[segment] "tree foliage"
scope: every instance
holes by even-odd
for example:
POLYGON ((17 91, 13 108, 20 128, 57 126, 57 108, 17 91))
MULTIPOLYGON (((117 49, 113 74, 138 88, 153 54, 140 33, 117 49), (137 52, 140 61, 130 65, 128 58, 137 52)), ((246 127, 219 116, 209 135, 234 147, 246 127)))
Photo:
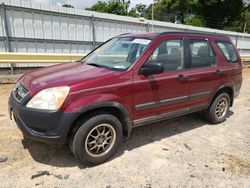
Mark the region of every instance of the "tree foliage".
POLYGON ((139 15, 141 17, 145 17, 146 7, 148 7, 144 4, 140 3, 135 5, 135 9, 138 16, 139 15))
POLYGON ((133 7, 130 7, 130 0, 111 0, 107 2, 99 1, 95 4, 87 9, 88 10, 127 16, 138 17, 144 17, 147 19, 152 19, 152 5, 154 12, 154 20, 185 24, 197 26, 207 27, 219 29, 224 29, 238 31, 243 31, 244 22, 247 22, 247 29, 250 33, 250 1, 248 0, 153 0, 155 4, 146 5, 142 3, 137 4, 133 7))
POLYGON ((193 17, 189 18, 185 20, 185 24, 194 26, 205 27, 206 26, 203 19, 202 19, 198 17, 193 17))
POLYGON ((86 10, 88 10, 100 12, 113 14, 120 15, 128 16, 128 9, 130 5, 130 1, 120 0, 112 0, 106 3, 106 2, 99 1, 95 4, 89 8, 86 8, 86 10))
POLYGON ((70 4, 63 4, 62 7, 70 8, 74 8, 75 7, 70 4))
POLYGON ((198 16, 199 16, 205 21, 206 25, 206 26, 219 29, 222 29, 233 24, 237 21, 242 21, 242 14, 244 11, 244 4, 243 0, 199 0, 197 4, 196 12, 198 16))
POLYGON ((167 21, 174 22, 178 20, 179 21, 183 24, 186 18, 189 18, 193 11, 193 7, 196 1, 197 0, 162 0, 155 3, 154 9, 155 19, 162 21, 167 21))

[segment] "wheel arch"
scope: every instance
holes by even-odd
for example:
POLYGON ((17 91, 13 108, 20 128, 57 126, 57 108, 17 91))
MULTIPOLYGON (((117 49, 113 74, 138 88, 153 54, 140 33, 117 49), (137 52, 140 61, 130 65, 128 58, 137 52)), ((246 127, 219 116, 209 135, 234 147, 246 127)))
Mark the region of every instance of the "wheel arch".
POLYGON ((234 92, 233 85, 229 84, 225 84, 221 86, 216 90, 216 91, 213 96, 212 100, 210 101, 210 105, 211 105, 218 95, 219 95, 224 92, 228 94, 230 98, 230 104, 231 108, 233 106, 234 98, 234 92))
POLYGON ((103 112, 113 115, 119 119, 122 125, 123 131, 123 136, 126 138, 130 136, 132 125, 131 119, 129 113, 123 105, 117 102, 100 102, 84 108, 79 110, 77 113, 76 117, 74 118, 73 122, 68 129, 67 133, 67 140, 69 140, 72 135, 78 130, 81 125, 77 123, 81 120, 83 121, 86 120, 91 117, 103 112))

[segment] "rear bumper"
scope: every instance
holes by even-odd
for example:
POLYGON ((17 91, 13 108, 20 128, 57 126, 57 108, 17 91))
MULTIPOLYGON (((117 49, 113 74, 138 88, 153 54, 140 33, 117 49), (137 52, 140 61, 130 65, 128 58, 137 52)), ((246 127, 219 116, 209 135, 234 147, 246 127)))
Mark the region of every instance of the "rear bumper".
POLYGON ((33 140, 54 144, 65 144, 69 130, 74 121, 75 113, 64 113, 59 110, 55 111, 51 111, 32 109, 26 107, 27 101, 29 101, 30 96, 26 96, 19 104, 15 99, 11 93, 9 100, 9 111, 13 116, 19 129, 20 129, 24 136, 33 140))

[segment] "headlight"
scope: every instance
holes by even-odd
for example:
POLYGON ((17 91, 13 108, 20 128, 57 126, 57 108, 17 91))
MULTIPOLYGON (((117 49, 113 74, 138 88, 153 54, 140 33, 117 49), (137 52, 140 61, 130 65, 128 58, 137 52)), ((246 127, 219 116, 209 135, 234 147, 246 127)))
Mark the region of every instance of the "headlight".
POLYGON ((62 87, 57 87, 45 89, 41 91, 37 94, 28 102, 27 107, 32 108, 48 110, 55 110, 60 108, 64 102, 69 92, 70 88, 68 86, 64 86, 62 87))

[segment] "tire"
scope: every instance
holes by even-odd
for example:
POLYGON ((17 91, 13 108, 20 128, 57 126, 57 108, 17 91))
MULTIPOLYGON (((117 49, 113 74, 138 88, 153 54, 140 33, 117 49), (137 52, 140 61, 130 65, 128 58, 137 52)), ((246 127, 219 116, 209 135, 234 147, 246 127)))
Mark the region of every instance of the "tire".
POLYGON ((227 118, 230 105, 230 98, 228 94, 226 93, 221 93, 215 98, 210 106, 205 112, 205 116, 208 121, 214 124, 218 124, 226 120, 226 118, 227 118))
POLYGON ((72 140, 71 149, 76 158, 82 163, 94 164, 94 165, 102 163, 110 159, 115 153, 122 139, 122 126, 119 120, 115 116, 108 114, 98 114, 100 115, 95 115, 86 120, 82 122, 82 124, 76 133, 72 140))

